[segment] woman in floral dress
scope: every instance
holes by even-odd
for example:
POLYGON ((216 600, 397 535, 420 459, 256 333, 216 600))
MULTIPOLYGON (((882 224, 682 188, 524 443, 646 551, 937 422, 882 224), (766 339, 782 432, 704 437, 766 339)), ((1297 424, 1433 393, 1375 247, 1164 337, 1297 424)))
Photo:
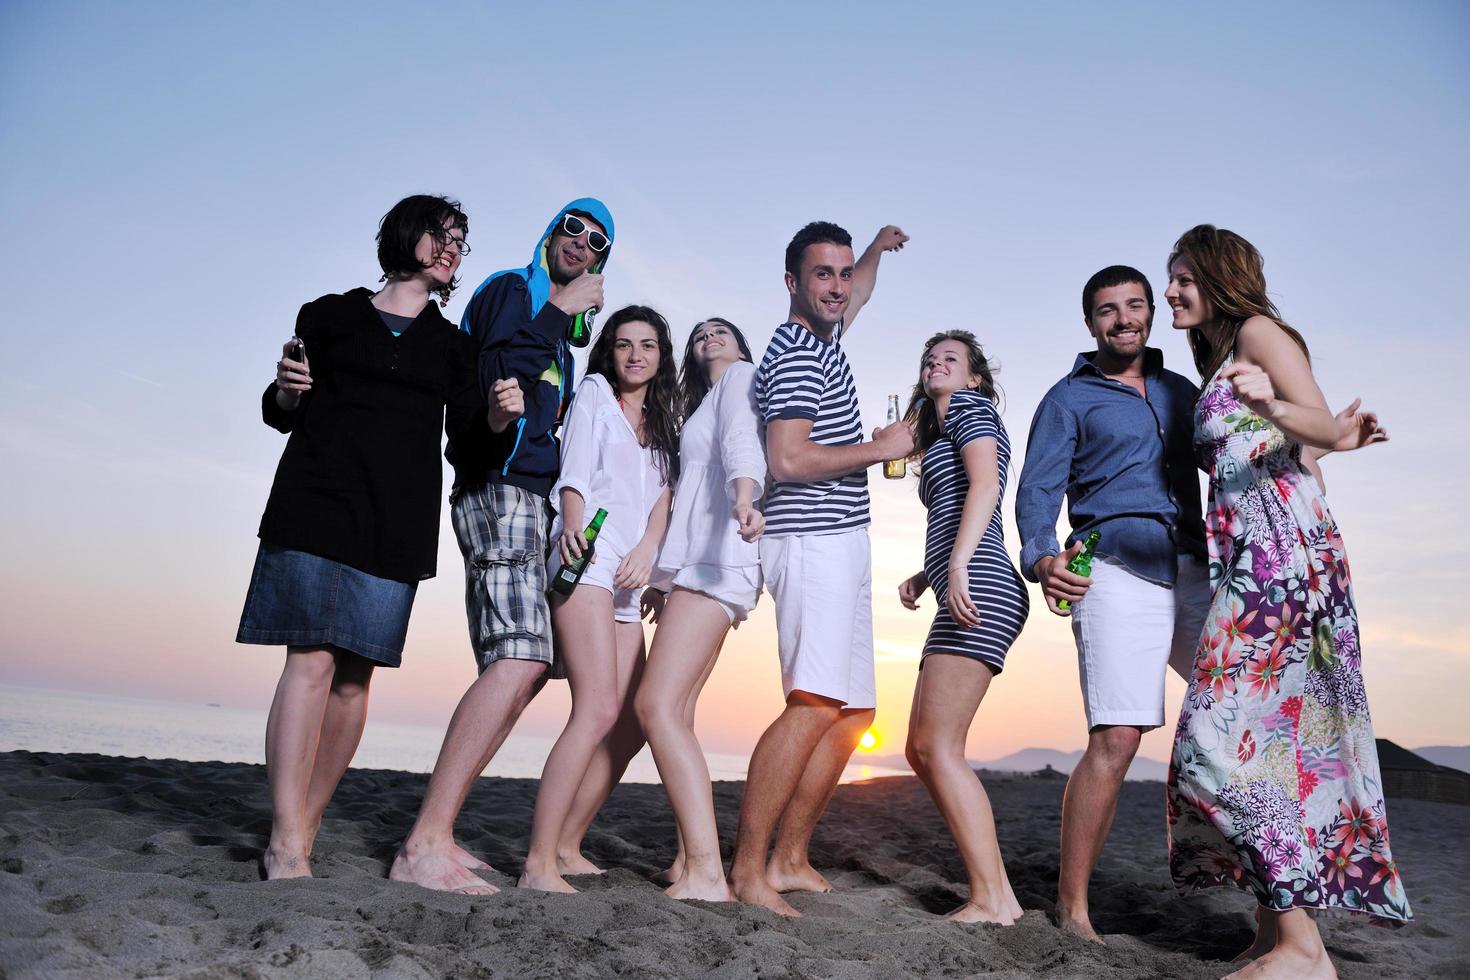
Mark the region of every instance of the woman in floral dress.
POLYGON ((1332 416, 1312 375, 1304 340, 1285 324, 1267 296, 1260 253, 1239 235, 1203 224, 1182 235, 1170 257, 1168 299, 1177 329, 1186 329, 1204 385, 1196 410, 1195 444, 1210 478, 1210 505, 1206 517, 1214 597, 1174 742, 1168 789, 1171 873, 1180 889, 1233 883, 1254 893, 1259 903, 1257 941, 1243 958, 1257 958, 1233 977, 1335 977, 1309 909, 1359 912, 1386 924, 1403 924, 1412 916, 1392 857, 1374 738, 1360 667, 1359 629, 1343 542, 1322 493, 1315 456, 1384 438, 1369 416, 1332 416))

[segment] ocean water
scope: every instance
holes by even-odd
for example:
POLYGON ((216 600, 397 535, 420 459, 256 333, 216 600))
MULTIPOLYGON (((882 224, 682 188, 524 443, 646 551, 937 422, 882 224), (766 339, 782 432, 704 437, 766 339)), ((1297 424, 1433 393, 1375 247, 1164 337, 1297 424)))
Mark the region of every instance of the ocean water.
MULTIPOLYGON (((192 761, 215 761, 263 764, 266 711, 31 688, 0 684, 0 751, 18 750, 84 753, 192 761)), ((379 721, 370 717, 353 767, 427 773, 432 769, 444 732, 427 726, 379 721)), ((492 761, 485 775, 518 778, 538 778, 554 738, 512 734, 492 761)), ((748 757, 726 753, 706 753, 713 780, 744 780, 748 757)), ((631 763, 623 781, 655 784, 660 781, 650 752, 645 748, 631 763)), ((852 764, 843 775, 844 782, 905 773, 879 766, 852 764)))

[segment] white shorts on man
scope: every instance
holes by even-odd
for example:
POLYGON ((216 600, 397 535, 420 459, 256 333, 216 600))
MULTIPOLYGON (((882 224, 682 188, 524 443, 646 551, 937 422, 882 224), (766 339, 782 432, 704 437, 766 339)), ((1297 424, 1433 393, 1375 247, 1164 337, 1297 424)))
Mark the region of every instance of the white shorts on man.
POLYGON ((1134 574, 1113 559, 1099 555, 1091 570, 1092 584, 1083 598, 1074 604, 1071 619, 1079 660, 1081 685, 1089 730, 1101 726, 1129 726, 1147 729, 1161 726, 1165 719, 1164 691, 1166 668, 1171 666, 1187 680, 1191 676, 1195 655, 1212 599, 1207 565, 1190 555, 1178 556, 1178 574, 1174 587, 1157 584, 1134 574))
POLYGON ((876 708, 876 681, 873 638, 870 544, 867 527, 834 533, 761 538, 760 549, 765 586, 774 599, 784 695, 799 690, 843 703, 846 709, 876 708))

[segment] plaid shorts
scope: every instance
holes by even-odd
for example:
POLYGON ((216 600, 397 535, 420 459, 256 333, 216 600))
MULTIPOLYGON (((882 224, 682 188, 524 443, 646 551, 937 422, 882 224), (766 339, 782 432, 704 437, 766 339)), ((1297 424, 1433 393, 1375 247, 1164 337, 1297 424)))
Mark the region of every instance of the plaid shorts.
POLYGON ((474 487, 457 488, 451 497, 451 516, 456 538, 464 559, 466 576, 466 607, 470 640, 481 673, 499 659, 531 660, 553 665, 554 657, 548 605, 545 557, 547 549, 548 515, 545 498, 523 488, 507 484, 489 483, 474 487))

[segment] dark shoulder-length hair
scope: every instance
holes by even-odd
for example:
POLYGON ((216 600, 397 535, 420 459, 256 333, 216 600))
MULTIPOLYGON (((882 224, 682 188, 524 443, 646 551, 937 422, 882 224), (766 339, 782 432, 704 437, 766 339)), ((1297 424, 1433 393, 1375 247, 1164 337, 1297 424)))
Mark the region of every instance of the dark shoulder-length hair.
POLYGON ((679 396, 670 326, 661 314, 647 306, 629 305, 613 313, 600 330, 590 349, 587 373, 601 375, 617 394, 619 388, 612 354, 620 326, 632 322, 646 322, 655 329, 659 352, 659 365, 645 395, 641 444, 654 449, 660 470, 666 482, 672 485, 677 480, 679 471, 679 396))
POLYGON ((969 373, 979 379, 978 392, 999 405, 1000 390, 993 379, 997 369, 990 361, 973 333, 965 330, 954 329, 937 333, 925 342, 919 361, 919 379, 914 386, 904 419, 914 426, 915 440, 914 451, 911 458, 917 461, 940 436, 941 428, 934 403, 924 390, 922 378, 925 364, 933 348, 940 342, 949 341, 958 342, 966 348, 969 373))
MULTIPOLYGON (((380 221, 377 236, 377 257, 385 279, 410 278, 428 268, 416 258, 416 250, 423 233, 429 233, 440 248, 446 247, 450 237, 448 231, 457 227, 467 239, 468 233, 468 220, 459 202, 443 196, 425 195, 412 195, 398 202, 380 221)), ((441 304, 445 304, 460 281, 457 276, 438 291, 441 304)))
POLYGON ((685 421, 692 416, 708 393, 711 387, 705 372, 694 358, 694 342, 701 328, 710 323, 720 324, 727 328, 735 338, 741 360, 753 363, 753 357, 745 336, 733 323, 721 317, 710 317, 695 324, 687 341, 680 368, 680 382, 682 409, 682 417, 685 421))
POLYGON ((1207 224, 1200 224, 1184 233, 1175 244, 1166 266, 1171 277, 1176 260, 1184 260, 1194 274, 1199 291, 1211 305, 1220 325, 1217 346, 1198 329, 1189 329, 1188 336, 1196 367, 1204 379, 1209 380, 1234 348, 1239 330, 1246 320, 1257 315, 1270 318, 1296 343, 1310 362, 1310 354, 1304 338, 1284 321, 1275 305, 1267 296, 1263 256, 1251 243, 1236 233, 1207 224))

